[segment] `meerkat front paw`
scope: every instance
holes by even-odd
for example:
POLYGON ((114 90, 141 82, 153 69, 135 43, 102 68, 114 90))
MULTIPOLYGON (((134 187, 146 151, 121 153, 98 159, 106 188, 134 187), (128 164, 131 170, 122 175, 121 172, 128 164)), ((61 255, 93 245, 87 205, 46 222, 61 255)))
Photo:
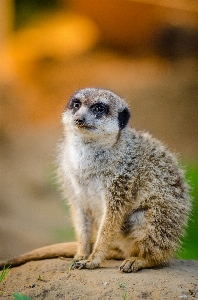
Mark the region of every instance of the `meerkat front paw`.
POLYGON ((133 272, 135 272, 139 270, 140 269, 144 268, 148 268, 152 266, 153 266, 153 264, 148 262, 148 260, 142 258, 136 257, 131 257, 131 258, 124 260, 119 269, 122 272, 128 273, 133 272))
POLYGON ((89 255, 77 254, 74 256, 74 260, 75 262, 78 261, 85 260, 89 257, 87 256, 89 255))
POLYGON ((100 266, 101 265, 97 262, 93 260, 82 260, 78 261, 74 261, 70 268, 70 270, 77 269, 94 269, 100 266))

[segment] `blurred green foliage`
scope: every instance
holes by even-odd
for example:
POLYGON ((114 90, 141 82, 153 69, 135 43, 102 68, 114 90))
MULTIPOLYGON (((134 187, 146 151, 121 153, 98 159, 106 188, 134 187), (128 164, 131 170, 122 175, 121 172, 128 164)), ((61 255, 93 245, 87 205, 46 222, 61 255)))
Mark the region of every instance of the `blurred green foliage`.
POLYGON ((186 235, 183 239, 183 244, 182 249, 178 252, 177 257, 185 259, 196 259, 198 260, 198 211, 198 164, 196 163, 194 164, 188 164, 187 167, 187 171, 186 176, 189 183, 192 189, 191 193, 193 198, 193 206, 192 213, 190 217, 189 225, 187 229, 186 235))
POLYGON ((43 1, 37 0, 15 0, 14 3, 14 13, 15 17, 14 24, 14 29, 17 29, 24 26, 30 22, 36 19, 40 14, 50 12, 54 10, 59 9, 61 6, 60 1, 56 0, 41 0, 43 1))
POLYGON ((21 293, 15 293, 13 294, 14 300, 31 300, 31 298, 30 298, 25 295, 21 293))
POLYGON ((60 228, 55 230, 55 235, 59 242, 67 242, 74 241, 76 240, 75 235, 74 228, 72 226, 68 226, 68 227, 64 229, 60 228))

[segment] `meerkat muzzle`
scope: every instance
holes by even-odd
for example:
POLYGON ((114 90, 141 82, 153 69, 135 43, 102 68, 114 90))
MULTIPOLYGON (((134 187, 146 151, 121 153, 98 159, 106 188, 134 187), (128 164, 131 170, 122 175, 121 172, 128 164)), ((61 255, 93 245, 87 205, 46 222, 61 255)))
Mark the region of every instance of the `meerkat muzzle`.
POLYGON ((85 119, 83 116, 82 118, 78 118, 74 119, 74 122, 77 126, 82 127, 85 125, 85 119))

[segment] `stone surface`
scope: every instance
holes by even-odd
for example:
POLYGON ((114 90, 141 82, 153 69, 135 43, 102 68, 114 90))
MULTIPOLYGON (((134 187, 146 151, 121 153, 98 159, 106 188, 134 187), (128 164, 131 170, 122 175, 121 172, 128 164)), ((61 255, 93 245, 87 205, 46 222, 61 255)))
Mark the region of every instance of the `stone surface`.
POLYGON ((119 272, 118 268, 121 262, 113 260, 105 262, 99 269, 91 270, 77 270, 69 271, 69 267, 71 263, 72 259, 49 259, 41 261, 33 261, 19 267, 14 268, 10 270, 0 285, 1 294, 0 298, 9 300, 13 298, 12 294, 16 292, 24 294, 32 299, 44 300, 65 299, 81 300, 94 299, 99 299, 103 300, 112 299, 167 299, 198 299, 198 261, 194 261, 174 260, 170 265, 163 268, 145 269, 135 273, 126 274, 119 272))

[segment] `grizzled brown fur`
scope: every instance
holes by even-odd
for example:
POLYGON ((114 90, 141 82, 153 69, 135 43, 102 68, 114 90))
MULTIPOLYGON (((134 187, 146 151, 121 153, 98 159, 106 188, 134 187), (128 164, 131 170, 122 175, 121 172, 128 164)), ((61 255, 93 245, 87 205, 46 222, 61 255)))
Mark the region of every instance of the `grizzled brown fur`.
POLYGON ((77 98, 80 102, 80 107, 73 113, 69 107, 63 115, 63 121, 65 136, 60 157, 60 171, 63 175, 62 180, 65 192, 69 189, 72 196, 69 200, 73 214, 80 247, 75 257, 76 261, 71 268, 88 268, 92 269, 99 266, 102 260, 111 256, 111 249, 119 249, 125 259, 119 270, 125 272, 135 271, 141 268, 156 266, 167 262, 174 254, 180 243, 180 237, 183 235, 191 205, 190 204, 189 190, 185 180, 183 171, 179 168, 176 158, 162 144, 147 133, 143 133, 130 128, 127 124, 130 114, 126 103, 119 97, 110 91, 98 89, 85 89, 79 91, 71 98, 70 102, 77 98), (108 106, 108 110, 101 115, 93 117, 92 108, 95 103, 103 103, 108 106), (89 246, 91 238, 91 226, 94 222, 97 228, 97 233, 95 245, 91 255, 89 246), (76 158, 76 173, 69 157, 71 152, 67 149, 71 146, 76 158), (74 125, 74 118, 84 119, 84 125, 78 126, 74 125), (101 207, 100 213, 96 214, 97 207, 101 207), (67 181, 67 188, 63 183, 67 181), (90 130, 87 126, 91 126, 90 130))

